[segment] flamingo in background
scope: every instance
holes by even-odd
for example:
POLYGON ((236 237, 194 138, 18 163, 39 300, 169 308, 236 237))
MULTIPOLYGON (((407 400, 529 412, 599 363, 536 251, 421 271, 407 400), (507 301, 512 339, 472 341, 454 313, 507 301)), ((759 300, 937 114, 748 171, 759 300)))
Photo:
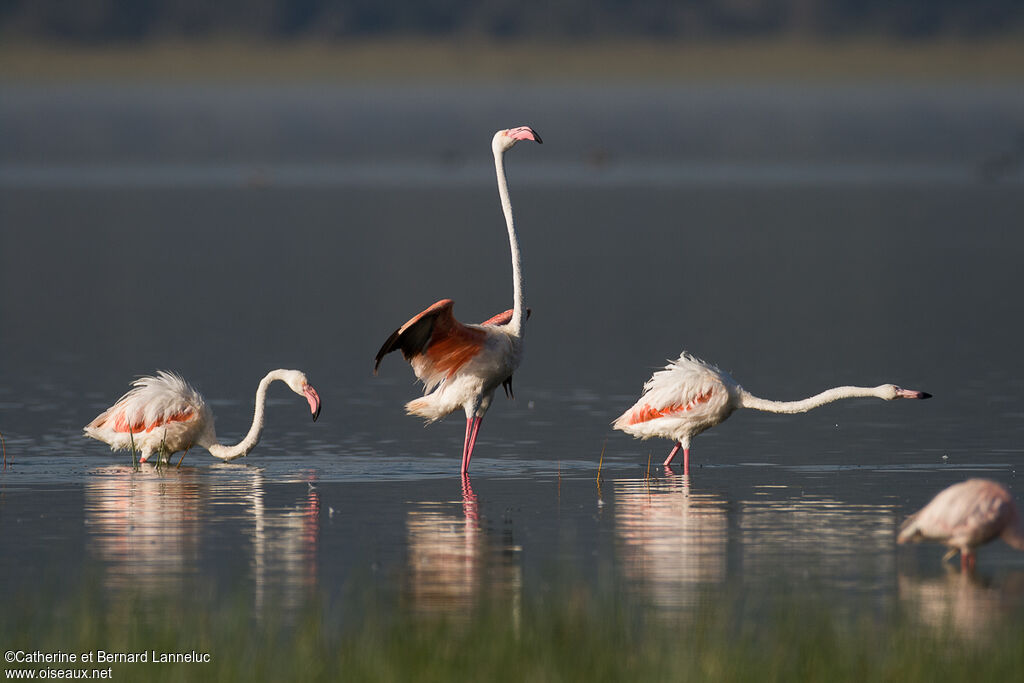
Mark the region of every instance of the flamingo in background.
POLYGON ((513 268, 514 308, 478 325, 460 323, 453 316, 453 299, 441 300, 415 316, 390 335, 376 355, 374 369, 376 375, 384 355, 399 349, 424 385, 424 396, 405 404, 406 412, 425 418, 429 424, 463 407, 467 418, 462 458, 461 473, 467 473, 481 422, 491 403, 495 389, 501 384, 511 397, 512 374, 520 363, 525 321, 529 314, 524 305, 520 255, 503 163, 504 154, 520 140, 543 141, 530 127, 522 126, 496 132, 491 142, 499 193, 508 233, 513 268))
POLYGON ((928 393, 903 389, 890 383, 871 388, 848 386, 836 387, 799 401, 775 401, 759 398, 746 391, 726 372, 683 351, 679 358, 658 371, 645 383, 643 394, 635 404, 613 422, 613 428, 643 439, 654 437, 668 438, 677 442, 663 464, 668 467, 681 447, 684 454, 684 474, 689 474, 689 450, 692 437, 722 422, 737 408, 748 408, 777 413, 800 413, 837 400, 858 397, 875 397, 887 400, 900 398, 925 399, 932 397, 928 393))
POLYGON ((142 376, 132 383, 133 388, 126 393, 112 406, 98 416, 84 428, 85 435, 109 444, 113 450, 126 450, 132 448, 141 452, 140 462, 146 462, 154 452, 166 463, 172 453, 187 450, 197 444, 207 449, 215 457, 228 461, 247 455, 258 443, 263 429, 266 395, 269 385, 276 380, 284 381, 292 391, 307 398, 314 422, 320 414, 320 398, 302 371, 278 369, 270 372, 261 380, 257 390, 253 423, 244 439, 234 446, 223 446, 217 442, 212 412, 200 394, 178 374, 159 370, 156 376, 142 376))
POLYGON ((1005 487, 994 481, 975 478, 952 485, 940 492, 923 509, 905 519, 897 539, 900 544, 930 540, 939 542, 950 548, 942 560, 947 561, 959 552, 961 556, 961 570, 974 570, 976 559, 975 548, 1000 537, 1009 545, 1019 550, 1024 550, 1024 528, 1011 495, 1005 487))

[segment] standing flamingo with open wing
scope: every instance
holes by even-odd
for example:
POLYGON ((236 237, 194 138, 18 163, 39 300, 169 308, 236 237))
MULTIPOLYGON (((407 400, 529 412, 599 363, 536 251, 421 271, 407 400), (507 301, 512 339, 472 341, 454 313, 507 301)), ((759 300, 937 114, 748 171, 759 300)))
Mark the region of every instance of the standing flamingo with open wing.
POLYGON ((849 386, 836 387, 799 401, 775 401, 759 398, 746 391, 726 372, 683 351, 679 358, 653 374, 644 386, 643 394, 634 405, 614 421, 613 427, 642 439, 654 437, 668 438, 677 442, 664 463, 668 467, 681 447, 684 454, 684 474, 689 474, 689 450, 692 437, 722 422, 737 408, 748 408, 777 413, 800 413, 837 400, 858 397, 875 397, 887 400, 900 398, 919 399, 931 398, 929 393, 902 389, 890 384, 870 388, 849 386))
POLYGON ((147 462, 154 452, 166 463, 171 454, 199 445, 207 449, 215 457, 228 461, 247 455, 258 443, 263 429, 266 395, 269 385, 276 380, 284 381, 291 390, 307 399, 314 422, 320 414, 320 398, 301 371, 278 369, 267 374, 258 385, 253 423, 244 439, 234 446, 223 446, 217 442, 212 412, 200 394, 177 374, 159 370, 156 376, 143 376, 133 382, 133 388, 84 428, 85 435, 107 443, 115 450, 137 449, 141 454, 140 461, 147 462))
POLYGON ((480 325, 459 323, 453 316, 453 300, 445 299, 437 302, 405 323, 386 340, 376 355, 374 370, 375 375, 383 357, 398 349, 410 363, 418 379, 423 382, 425 395, 406 404, 406 411, 434 422, 463 407, 467 418, 461 469, 463 475, 467 472, 482 419, 490 405, 496 388, 503 385, 511 396, 512 374, 520 363, 525 320, 529 316, 524 304, 520 255, 503 164, 504 153, 521 140, 542 141, 539 135, 528 126, 497 131, 491 141, 501 203, 507 227, 512 260, 514 299, 514 307, 480 325))
POLYGON ((952 485, 940 492, 922 509, 906 519, 896 540, 901 544, 931 539, 946 545, 949 549, 942 561, 947 561, 959 552, 961 556, 961 568, 966 571, 974 569, 976 559, 975 548, 999 537, 1014 548, 1024 551, 1024 528, 1011 494, 1005 487, 994 481, 975 478, 952 485))

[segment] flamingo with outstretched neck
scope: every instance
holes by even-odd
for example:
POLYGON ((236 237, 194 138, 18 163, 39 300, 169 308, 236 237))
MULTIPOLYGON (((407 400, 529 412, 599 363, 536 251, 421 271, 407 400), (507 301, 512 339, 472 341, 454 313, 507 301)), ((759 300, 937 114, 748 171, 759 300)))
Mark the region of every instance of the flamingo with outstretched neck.
POLYGON ((942 561, 947 561, 959 552, 961 556, 961 570, 973 571, 976 561, 975 548, 1001 537, 1009 546, 1024 551, 1024 527, 1011 495, 1005 487, 992 480, 974 478, 950 486, 939 493, 922 509, 905 519, 897 539, 898 544, 928 540, 945 544, 949 549, 942 561))
POLYGON ((141 453, 140 462, 147 462, 155 452, 163 463, 174 453, 187 450, 195 444, 204 447, 216 458, 227 462, 246 455, 258 444, 264 425, 264 411, 268 386, 275 381, 283 381, 294 393, 307 398, 314 422, 320 414, 320 398, 303 373, 297 370, 276 369, 270 372, 262 379, 257 388, 253 422, 246 436, 235 446, 224 446, 217 442, 212 412, 200 394, 176 373, 160 371, 154 376, 141 376, 132 383, 132 388, 113 405, 84 427, 84 435, 108 443, 113 450, 137 450, 141 453))
POLYGON ((521 259, 503 163, 504 154, 519 141, 526 140, 542 143, 540 136, 529 127, 522 126, 496 132, 491 142, 500 199, 506 223, 512 260, 514 307, 478 325, 460 323, 453 315, 454 302, 450 299, 441 300, 415 316, 390 335, 376 354, 374 369, 376 375, 384 355, 399 349, 424 385, 424 396, 406 404, 406 413, 420 416, 432 423, 462 408, 467 418, 462 457, 461 473, 465 474, 468 470, 481 422, 491 403, 495 389, 502 385, 511 397, 512 374, 520 364, 524 326, 529 313, 524 304, 521 259))
POLYGON ((796 401, 776 401, 759 398, 744 390, 728 373, 683 351, 679 358, 655 373, 645 384, 640 399, 613 422, 613 428, 643 439, 655 437, 667 438, 676 442, 663 465, 668 466, 681 448, 684 455, 684 474, 689 474, 689 452, 692 437, 724 421, 738 408, 747 408, 776 413, 801 413, 837 400, 860 397, 874 397, 886 400, 899 399, 927 399, 932 395, 920 391, 906 390, 892 384, 869 387, 844 386, 832 388, 805 399, 796 401))

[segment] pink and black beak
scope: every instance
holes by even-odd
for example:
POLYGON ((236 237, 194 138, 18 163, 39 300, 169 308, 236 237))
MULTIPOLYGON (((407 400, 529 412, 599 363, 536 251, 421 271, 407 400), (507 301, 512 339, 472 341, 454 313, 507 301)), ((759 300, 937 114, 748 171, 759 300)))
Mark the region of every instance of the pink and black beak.
POLYGON ((313 421, 315 422, 319 416, 321 408, 321 405, 319 396, 315 389, 310 384, 305 384, 303 387, 303 393, 309 403, 313 421))
POLYGON ((933 396, 929 393, 920 391, 897 388, 897 398, 914 399, 927 399, 933 396))
POLYGON ((529 140, 537 142, 539 144, 543 144, 541 137, 534 130, 527 126, 521 126, 519 127, 510 129, 505 132, 507 136, 518 141, 521 140, 529 140))

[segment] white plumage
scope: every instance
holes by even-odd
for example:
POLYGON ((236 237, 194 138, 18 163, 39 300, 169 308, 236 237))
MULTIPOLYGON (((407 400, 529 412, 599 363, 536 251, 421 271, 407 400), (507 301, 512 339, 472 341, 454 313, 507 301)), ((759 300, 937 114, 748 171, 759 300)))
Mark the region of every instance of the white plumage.
POLYGON ((172 454, 199 445, 210 451, 212 455, 226 461, 244 456, 255 447, 262 432, 267 388, 274 380, 284 381, 295 393, 306 397, 315 421, 320 411, 320 397, 301 371, 279 369, 270 372, 262 379, 257 390, 253 424, 245 438, 233 447, 222 446, 217 441, 212 413, 200 394, 178 374, 161 370, 154 376, 143 376, 133 381, 131 389, 84 428, 85 435, 109 444, 113 450, 127 450, 133 447, 140 453, 140 460, 146 463, 155 452, 166 463, 172 454))
POLYGON ((738 405, 735 398, 742 389, 732 377, 717 367, 683 351, 680 357, 654 373, 644 386, 641 398, 612 424, 614 428, 642 439, 655 437, 668 438, 681 443, 687 448, 692 437, 714 426, 728 417, 738 405))
POLYGON ((460 323, 452 314, 453 302, 450 298, 439 301, 415 316, 390 335, 376 354, 374 370, 375 374, 384 356, 399 349, 425 387, 425 395, 406 404, 406 412, 434 422, 460 409, 464 410, 467 420, 462 459, 461 473, 467 473, 481 422, 491 403, 495 389, 503 384, 511 397, 512 374, 520 363, 525 322, 529 314, 524 304, 520 254, 503 164, 503 154, 520 140, 543 141, 529 126, 497 131, 491 140, 500 199, 506 223, 512 260, 514 308, 478 325, 460 323))
POLYGON ((901 544, 926 540, 942 543, 950 549, 943 559, 948 560, 958 552, 961 554, 961 567, 965 570, 973 570, 975 562, 975 548, 997 538, 1001 538, 1012 547, 1024 550, 1024 529, 1012 497, 1008 490, 997 482, 983 479, 970 479, 950 486, 939 493, 921 510, 907 518, 903 524, 897 540, 901 544))
POLYGON ((924 392, 903 389, 891 384, 868 388, 849 386, 837 387, 800 401, 779 402, 758 398, 743 389, 728 373, 684 351, 679 357, 654 374, 645 384, 643 393, 636 403, 613 422, 614 428, 642 439, 654 437, 668 438, 676 443, 663 465, 669 466, 679 449, 684 451, 684 474, 688 474, 689 450, 692 437, 724 421, 738 408, 751 408, 764 411, 782 413, 804 412, 818 406, 840 399, 858 397, 875 397, 887 400, 902 398, 925 399, 931 396, 924 392))

